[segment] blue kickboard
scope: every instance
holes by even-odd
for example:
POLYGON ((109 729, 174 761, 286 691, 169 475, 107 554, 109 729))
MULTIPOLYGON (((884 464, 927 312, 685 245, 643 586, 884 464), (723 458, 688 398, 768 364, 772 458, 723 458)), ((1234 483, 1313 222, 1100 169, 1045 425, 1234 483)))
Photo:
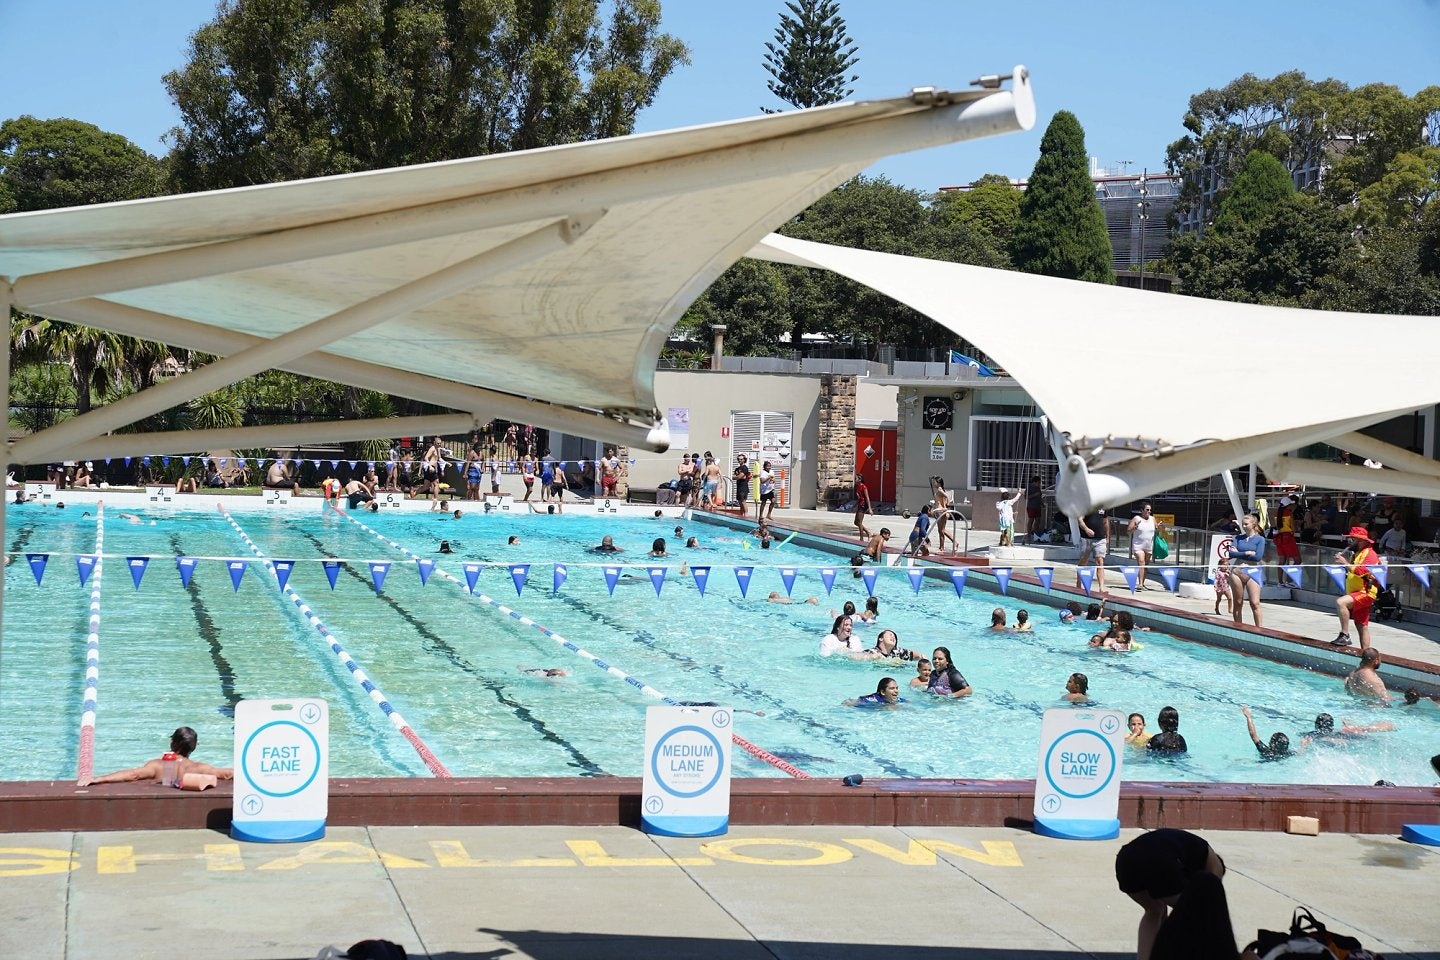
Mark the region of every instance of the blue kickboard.
POLYGON ((1440 824, 1407 824, 1402 827, 1402 839, 1416 843, 1434 846, 1440 846, 1440 824))
POLYGON ((1120 819, 1086 819, 1036 818, 1033 822, 1033 829, 1036 834, 1059 839, 1082 840, 1105 840, 1118 838, 1120 830, 1120 819))

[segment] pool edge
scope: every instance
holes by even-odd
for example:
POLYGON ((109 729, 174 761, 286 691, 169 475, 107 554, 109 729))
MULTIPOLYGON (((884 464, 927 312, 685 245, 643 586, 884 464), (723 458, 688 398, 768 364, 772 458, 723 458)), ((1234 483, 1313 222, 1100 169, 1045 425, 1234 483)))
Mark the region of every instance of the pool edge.
MULTIPOLYGON (((640 778, 473 778, 419 779, 332 779, 329 789, 329 826, 446 826, 639 825, 640 778)), ((1271 784, 1210 784, 1132 781, 1122 784, 1119 816, 1124 827, 1235 830, 1284 830, 1288 816, 1317 817, 1323 832, 1399 835, 1404 824, 1440 821, 1440 787, 1372 787, 1271 784)), ((1028 824, 1033 813, 1033 780, 868 780, 860 787, 845 787, 837 780, 796 781, 747 777, 731 782, 732 825, 989 826, 1028 824)), ((0 782, 0 833, 190 829, 229 830, 232 798, 228 789, 192 794, 160 789, 152 784, 119 784, 80 789, 70 782, 0 782)))

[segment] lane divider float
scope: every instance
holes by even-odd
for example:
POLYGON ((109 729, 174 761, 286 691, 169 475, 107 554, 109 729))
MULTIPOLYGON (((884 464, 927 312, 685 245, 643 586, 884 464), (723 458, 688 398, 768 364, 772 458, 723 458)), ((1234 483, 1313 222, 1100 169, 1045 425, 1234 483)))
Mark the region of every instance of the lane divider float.
MULTIPOLYGON (((399 732, 410 743, 427 767, 439 778, 451 778, 452 774, 390 703, 385 695, 334 637, 305 601, 286 583, 281 588, 283 595, 289 599, 310 624, 327 642, 331 650, 399 732)), ((255 556, 261 560, 278 585, 280 581, 274 566, 244 530, 222 506, 217 504, 217 509, 230 524, 255 556)))

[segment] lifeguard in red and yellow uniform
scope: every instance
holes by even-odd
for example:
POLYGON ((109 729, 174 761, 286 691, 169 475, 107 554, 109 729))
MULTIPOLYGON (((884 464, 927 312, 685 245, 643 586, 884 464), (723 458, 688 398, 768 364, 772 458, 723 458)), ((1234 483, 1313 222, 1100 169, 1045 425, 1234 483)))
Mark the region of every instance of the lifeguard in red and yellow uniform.
POLYGON ((1300 564, 1300 551, 1296 539, 1295 502, 1290 496, 1282 496, 1279 500, 1279 508, 1276 515, 1276 532, 1273 540, 1280 564, 1300 564))
POLYGON ((1370 648, 1369 627, 1371 609, 1381 589, 1371 570, 1382 562, 1366 529, 1358 525, 1352 527, 1347 536, 1350 542, 1351 552, 1349 556, 1344 553, 1335 554, 1337 562, 1345 564, 1348 571, 1345 584, 1346 595, 1337 598, 1336 605, 1340 623, 1340 634, 1330 644, 1337 646, 1347 646, 1352 643, 1348 632, 1351 619, 1355 622, 1362 651, 1370 648))

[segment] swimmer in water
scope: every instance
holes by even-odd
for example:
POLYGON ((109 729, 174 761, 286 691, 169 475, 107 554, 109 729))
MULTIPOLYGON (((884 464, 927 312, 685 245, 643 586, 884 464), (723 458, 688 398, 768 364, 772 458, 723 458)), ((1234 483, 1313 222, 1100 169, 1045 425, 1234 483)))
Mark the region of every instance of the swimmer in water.
POLYGON ((910 681, 910 687, 920 689, 928 689, 932 667, 931 661, 927 658, 921 658, 917 663, 917 676, 910 681))
POLYGON ((565 669, 559 668, 519 667, 520 671, 527 675, 541 677, 548 679, 560 678, 570 676, 565 669))
POLYGON ((853 707, 859 706, 870 707, 894 707, 906 702, 899 694, 898 682, 893 677, 883 677, 877 685, 875 693, 856 698, 843 701, 842 705, 853 707))
POLYGON ((443 554, 452 554, 453 552, 451 544, 449 540, 442 540, 439 545, 437 552, 443 554))

